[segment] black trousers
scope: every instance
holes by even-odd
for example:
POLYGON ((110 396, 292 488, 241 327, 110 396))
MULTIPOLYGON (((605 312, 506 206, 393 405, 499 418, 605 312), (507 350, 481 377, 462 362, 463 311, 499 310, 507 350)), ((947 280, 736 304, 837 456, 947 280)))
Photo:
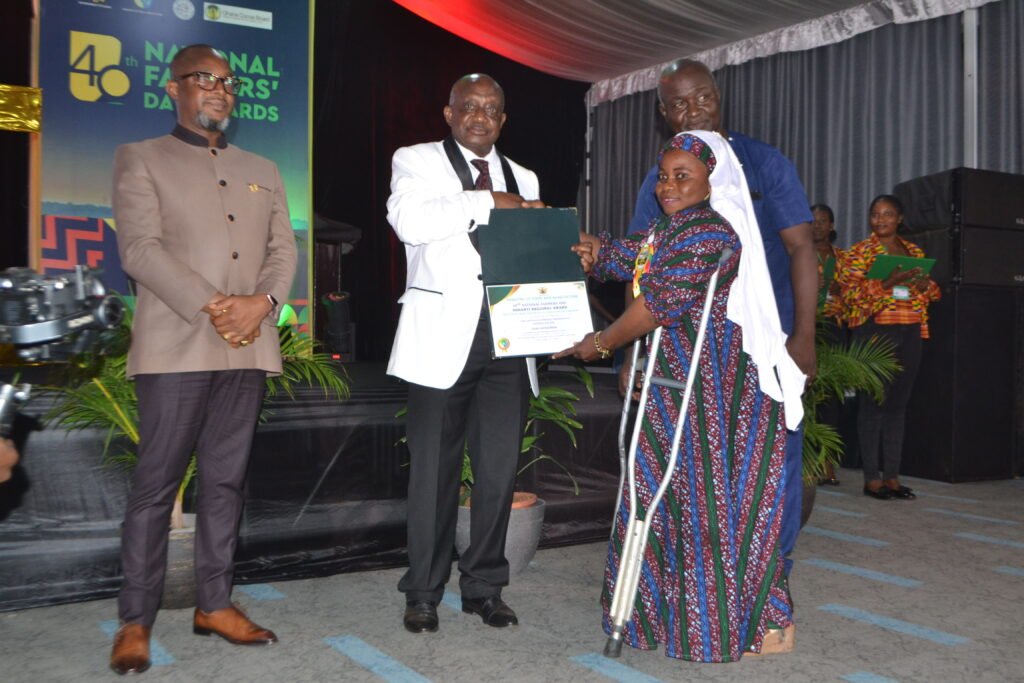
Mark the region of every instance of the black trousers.
POLYGON ((884 399, 880 404, 864 392, 859 393, 858 402, 857 432, 865 482, 897 478, 899 474, 906 418, 906 409, 920 363, 922 343, 919 324, 880 325, 870 321, 852 331, 853 340, 864 341, 875 335, 894 344, 896 357, 902 369, 886 387, 884 399))
POLYGON ((137 375, 135 379, 138 400, 140 444, 122 531, 121 561, 124 578, 118 601, 119 618, 125 623, 154 624, 162 593, 166 568, 169 520, 173 501, 193 450, 198 454, 195 559, 198 607, 206 612, 229 607, 238 527, 243 501, 243 487, 251 445, 263 397, 266 373, 261 370, 218 371, 137 375))
POLYGON ((492 360, 487 319, 481 316, 466 364, 455 385, 445 390, 410 384, 407 417, 407 441, 411 457, 407 529, 410 568, 397 585, 409 600, 440 601, 450 575, 457 516, 460 476, 464 445, 468 446, 474 476, 469 549, 459 558, 460 587, 463 598, 477 599, 499 594, 509 580, 509 567, 504 555, 505 542, 527 403, 525 365, 521 359, 492 360))

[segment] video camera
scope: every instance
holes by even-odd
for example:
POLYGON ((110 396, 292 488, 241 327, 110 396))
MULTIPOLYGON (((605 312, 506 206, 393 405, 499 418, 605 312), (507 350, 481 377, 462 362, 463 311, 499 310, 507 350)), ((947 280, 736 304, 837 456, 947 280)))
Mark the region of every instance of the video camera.
POLYGON ((103 285, 94 272, 83 266, 76 266, 74 272, 42 275, 28 268, 13 268, 0 271, 0 344, 13 344, 19 357, 27 361, 42 361, 63 360, 88 349, 101 331, 115 327, 120 323, 124 314, 124 304, 120 298, 107 294, 103 285))
MULTIPOLYGON (((28 362, 63 360, 89 349, 101 331, 118 326, 123 317, 124 307, 121 299, 106 294, 105 288, 94 272, 83 266, 76 266, 74 273, 40 275, 28 268, 13 268, 0 271, 0 344, 13 344, 18 356, 28 362)), ((0 437, 9 438, 17 411, 28 399, 31 387, 27 384, 15 385, 0 382, 0 437)))

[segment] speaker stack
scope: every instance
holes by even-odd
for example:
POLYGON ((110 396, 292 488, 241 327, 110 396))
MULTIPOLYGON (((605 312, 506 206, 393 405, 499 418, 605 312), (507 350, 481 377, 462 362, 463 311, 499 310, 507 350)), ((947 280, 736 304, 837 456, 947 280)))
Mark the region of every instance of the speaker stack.
POLYGON ((930 339, 923 343, 922 362, 908 410, 902 469, 907 475, 952 482, 1010 478, 1024 474, 1021 446, 1024 442, 1024 342, 1024 176, 962 168, 902 182, 892 191, 904 203, 904 235, 924 249, 927 256, 937 259, 931 275, 942 288, 942 299, 930 306, 930 339))

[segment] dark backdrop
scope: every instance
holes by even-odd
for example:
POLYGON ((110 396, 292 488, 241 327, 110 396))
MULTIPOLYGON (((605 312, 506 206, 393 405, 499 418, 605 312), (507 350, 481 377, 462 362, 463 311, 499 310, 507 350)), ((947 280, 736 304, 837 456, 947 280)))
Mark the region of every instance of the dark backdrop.
POLYGON ((497 146, 509 157, 535 171, 539 175, 542 199, 552 206, 575 206, 585 148, 586 116, 584 96, 589 84, 551 77, 473 45, 433 25, 392 2, 341 1, 316 3, 314 122, 314 205, 316 213, 360 227, 364 235, 354 251, 342 258, 342 287, 352 294, 352 317, 357 326, 357 358, 382 361, 388 357, 398 314, 397 300, 404 289, 405 267, 404 250, 387 223, 385 203, 389 194, 390 158, 397 147, 444 138, 449 132, 442 115, 452 82, 468 72, 487 72, 505 89, 508 118, 497 146))
MULTIPOLYGON (((584 97, 588 84, 551 77, 491 53, 442 30, 393 3, 352 0, 319 1, 315 11, 313 179, 315 212, 360 227, 364 235, 354 251, 342 258, 342 287, 352 294, 352 317, 358 328, 358 359, 383 361, 388 355, 399 311, 396 302, 404 288, 405 254, 386 222, 385 202, 389 193, 390 157, 399 146, 440 139, 449 132, 441 114, 452 83, 461 75, 476 71, 490 73, 506 91, 508 119, 498 145, 508 156, 537 172, 541 182, 542 199, 554 206, 574 206, 584 157, 586 116, 584 97)), ((27 134, 0 131, 0 207, 4 222, 0 230, 0 267, 27 264, 27 134)), ((0 32, 0 83, 29 85, 31 3, 27 0, 7 0, 0 32)))

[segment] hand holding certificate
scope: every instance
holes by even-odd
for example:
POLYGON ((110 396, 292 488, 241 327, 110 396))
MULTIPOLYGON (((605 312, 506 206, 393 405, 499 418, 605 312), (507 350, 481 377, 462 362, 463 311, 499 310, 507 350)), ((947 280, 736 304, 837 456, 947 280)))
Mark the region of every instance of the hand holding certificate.
POLYGON ((488 225, 478 228, 483 278, 490 316, 493 350, 495 358, 544 355, 558 351, 593 330, 584 274, 580 264, 582 256, 572 252, 579 239, 578 220, 574 211, 565 209, 509 209, 492 211, 488 225))

